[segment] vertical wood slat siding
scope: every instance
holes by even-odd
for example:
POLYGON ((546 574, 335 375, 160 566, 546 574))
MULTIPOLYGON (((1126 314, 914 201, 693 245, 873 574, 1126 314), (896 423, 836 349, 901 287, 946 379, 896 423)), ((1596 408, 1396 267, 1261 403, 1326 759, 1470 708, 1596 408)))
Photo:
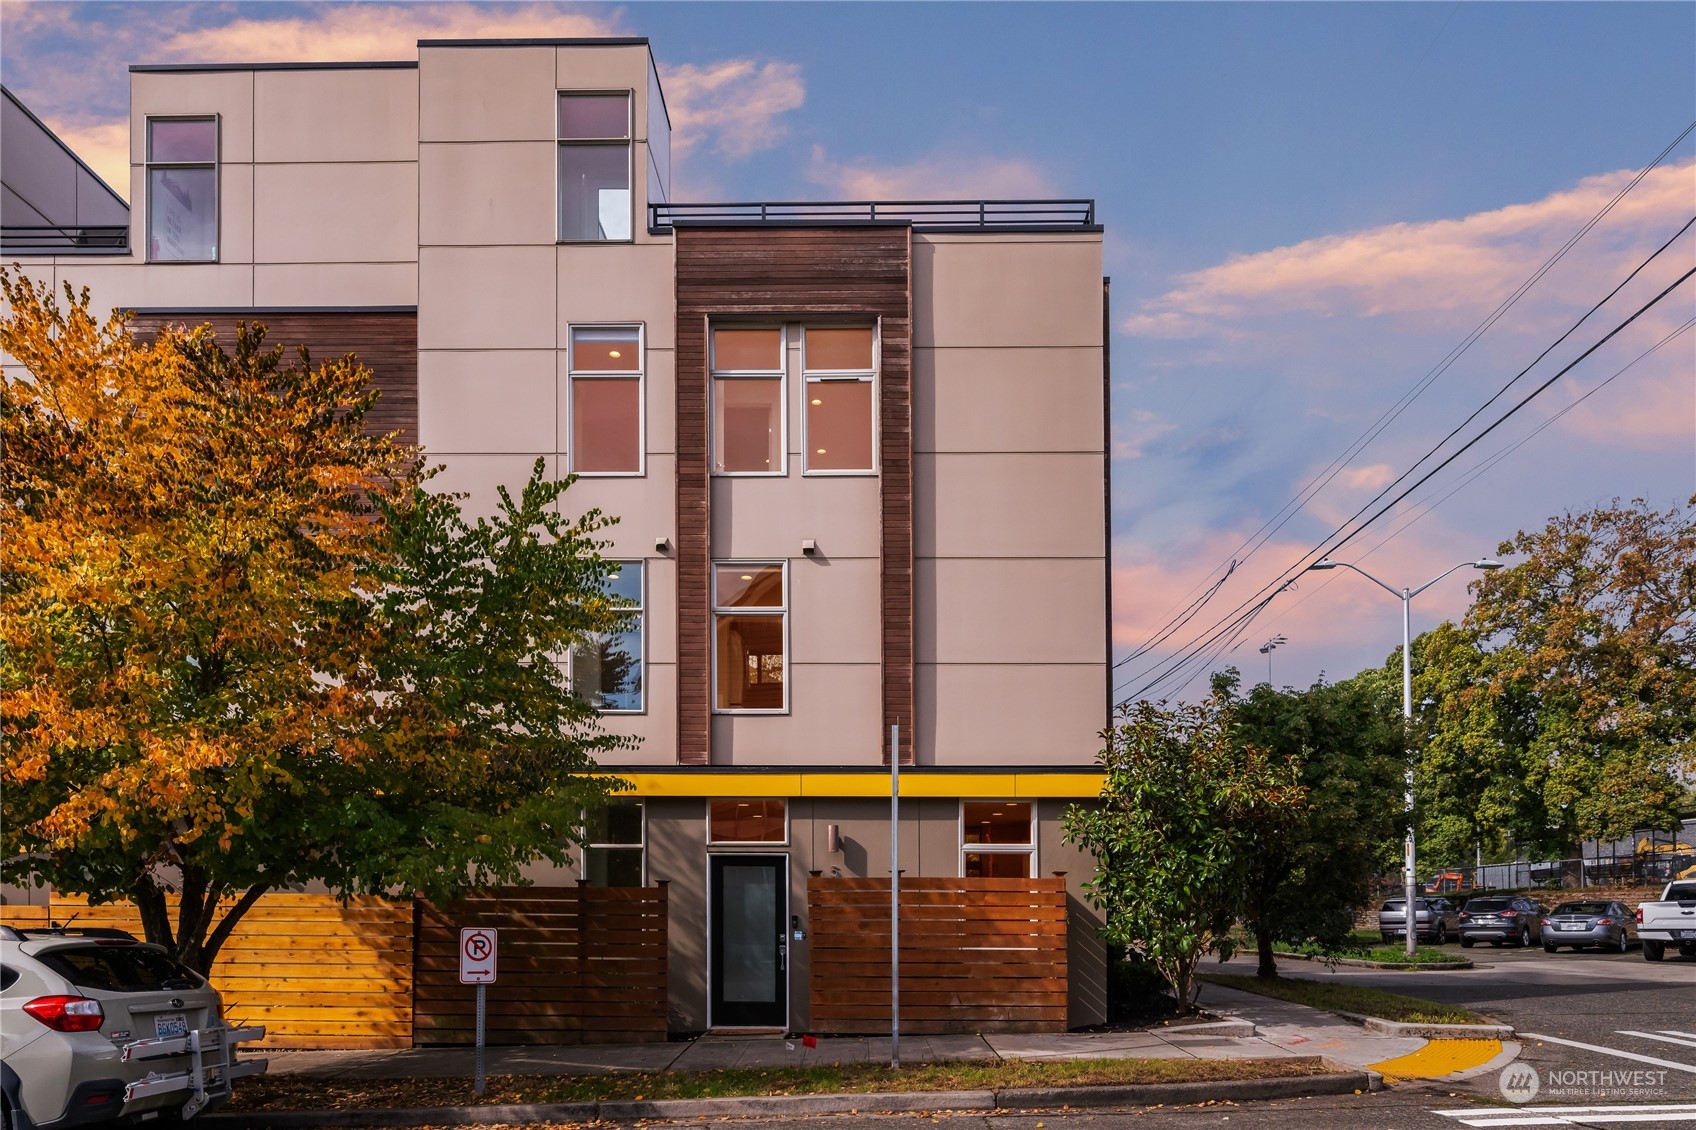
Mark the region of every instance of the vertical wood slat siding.
MULTIPOLYGON (((710 494, 707 329, 712 317, 768 315, 802 318, 812 315, 863 315, 880 321, 882 354, 880 384, 882 573, 881 620, 884 735, 892 723, 901 725, 902 763, 913 762, 914 701, 911 386, 911 229, 905 226, 850 228, 679 228, 675 236, 677 323, 676 327, 678 576, 678 762, 702 766, 711 762, 710 494)), ((887 763, 887 741, 878 743, 887 763)))
POLYGON ((233 351, 237 322, 260 323, 267 327, 266 344, 285 346, 285 365, 293 362, 301 345, 308 348, 314 367, 351 353, 373 373, 373 383, 381 394, 365 420, 369 435, 400 431, 403 442, 418 442, 417 343, 417 316, 415 312, 377 311, 294 311, 206 312, 187 309, 136 314, 131 324, 139 339, 151 341, 164 325, 212 325, 225 351, 233 351))
POLYGON ((642 888, 524 887, 475 892, 440 909, 419 903, 414 1039, 416 1045, 469 1044, 475 1040, 475 987, 458 981, 458 931, 465 926, 498 928, 497 982, 487 988, 487 1041, 492 1044, 559 1044, 663 1041, 667 1039, 667 895, 665 886, 642 888))
MULTIPOLYGON (((1067 911, 1064 879, 903 878, 901 885, 901 1030, 913 1034, 973 1032, 1064 1032, 1067 1021, 1067 911)), ((809 992, 812 1029, 827 1034, 885 1034, 890 1024, 890 889, 888 880, 814 878, 808 884, 811 965, 809 992)))
MULTIPOLYGON (((268 1036, 258 1047, 277 1049, 367 1049, 409 1047, 412 1043, 413 904, 356 897, 345 906, 332 895, 271 892, 244 915, 214 961, 210 979, 222 996, 226 1018, 237 1024, 265 1024, 268 1036)), ((63 925, 75 914, 75 926, 112 927, 144 938, 144 929, 132 903, 90 906, 80 897, 53 895, 50 904, 53 919, 63 925)), ((173 924, 176 920, 177 898, 168 899, 173 924)))

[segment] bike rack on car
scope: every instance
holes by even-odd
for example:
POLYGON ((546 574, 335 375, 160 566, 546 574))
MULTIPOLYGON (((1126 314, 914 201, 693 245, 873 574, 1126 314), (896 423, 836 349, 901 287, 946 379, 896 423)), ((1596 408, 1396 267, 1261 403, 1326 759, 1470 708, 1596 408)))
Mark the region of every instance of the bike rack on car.
POLYGON ((194 1094, 181 1110, 183 1119, 193 1118, 213 1100, 228 1097, 233 1079, 266 1072, 268 1059, 235 1060, 236 1044, 264 1039, 266 1030, 263 1025, 239 1028, 221 1026, 191 1030, 181 1036, 138 1040, 122 1046, 122 1060, 126 1062, 187 1054, 192 1058, 189 1071, 165 1075, 153 1073, 126 1086, 124 1095, 125 1103, 144 1097, 183 1090, 192 1090, 194 1094))

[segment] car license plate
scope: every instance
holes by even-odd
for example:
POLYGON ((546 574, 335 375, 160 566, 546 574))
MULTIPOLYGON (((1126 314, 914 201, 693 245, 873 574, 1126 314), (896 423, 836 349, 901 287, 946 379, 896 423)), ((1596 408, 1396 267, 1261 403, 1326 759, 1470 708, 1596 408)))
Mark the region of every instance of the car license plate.
POLYGON ((1583 924, 1573 923, 1563 923, 1558 926, 1558 930, 1569 931, 1580 931, 1586 928, 1583 924))
POLYGON ((1670 932, 1673 938, 1679 940, 1696 939, 1696 930, 1672 930, 1670 932))
POLYGON ((185 1036, 189 1030, 185 1014, 177 1013, 156 1015, 155 1022, 155 1033, 157 1038, 172 1038, 185 1036))

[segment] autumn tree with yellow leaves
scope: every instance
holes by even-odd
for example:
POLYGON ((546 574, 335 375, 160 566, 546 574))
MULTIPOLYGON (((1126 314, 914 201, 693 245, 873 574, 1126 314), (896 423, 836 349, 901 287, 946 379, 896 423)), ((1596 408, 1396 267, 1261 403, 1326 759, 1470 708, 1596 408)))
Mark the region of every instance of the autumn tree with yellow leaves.
POLYGON ((10 358, 0 376, 0 719, 4 742, 0 851, 6 878, 137 905, 148 936, 204 972, 243 913, 270 888, 316 880, 343 894, 451 894, 467 886, 516 881, 525 862, 566 862, 583 809, 616 783, 595 773, 595 757, 629 744, 600 730, 595 710, 570 693, 560 658, 584 635, 618 630, 596 533, 611 521, 595 511, 567 520, 558 503, 569 481, 548 481, 541 465, 492 518, 466 521, 455 497, 429 492, 419 451, 363 428, 377 393, 353 357, 322 364, 264 347, 264 327, 243 327, 228 354, 208 328, 162 332, 154 343, 135 341, 118 315, 102 323, 90 312, 87 291, 64 298, 0 271, 8 311, 0 319, 0 346, 10 358))

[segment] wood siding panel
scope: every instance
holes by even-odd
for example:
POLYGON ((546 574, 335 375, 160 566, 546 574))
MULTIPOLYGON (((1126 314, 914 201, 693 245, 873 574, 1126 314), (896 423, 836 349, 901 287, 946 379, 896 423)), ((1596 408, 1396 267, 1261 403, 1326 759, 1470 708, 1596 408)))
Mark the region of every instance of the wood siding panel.
POLYGON ((417 313, 390 311, 298 311, 257 309, 244 312, 181 310, 139 312, 132 321, 133 330, 141 340, 151 341, 165 324, 193 327, 210 323, 226 351, 232 350, 238 322, 259 323, 267 327, 266 344, 285 346, 285 362, 292 362, 300 346, 306 346, 315 366, 352 353, 371 372, 380 396, 367 417, 365 430, 372 435, 400 431, 403 442, 416 444, 418 435, 417 348, 417 313))
MULTIPOLYGON (((907 878, 901 882, 901 1031, 913 1034, 970 1032, 1065 1031, 1068 995, 1066 893, 1064 879, 907 878)), ((813 1030, 833 1034, 884 1034, 890 1024, 890 888, 888 880, 814 878, 808 881, 811 958, 809 995, 813 1030)))
MULTIPOLYGON (((905 226, 840 228, 678 228, 676 235, 676 301, 677 430, 679 763, 710 765, 711 661, 709 582, 711 556, 707 328, 713 317, 860 315, 880 320, 882 353, 880 388, 881 598, 883 735, 891 725, 900 725, 902 763, 913 763, 914 707, 911 350, 911 229, 905 226)), ((879 741, 887 764, 887 742, 879 741)))

